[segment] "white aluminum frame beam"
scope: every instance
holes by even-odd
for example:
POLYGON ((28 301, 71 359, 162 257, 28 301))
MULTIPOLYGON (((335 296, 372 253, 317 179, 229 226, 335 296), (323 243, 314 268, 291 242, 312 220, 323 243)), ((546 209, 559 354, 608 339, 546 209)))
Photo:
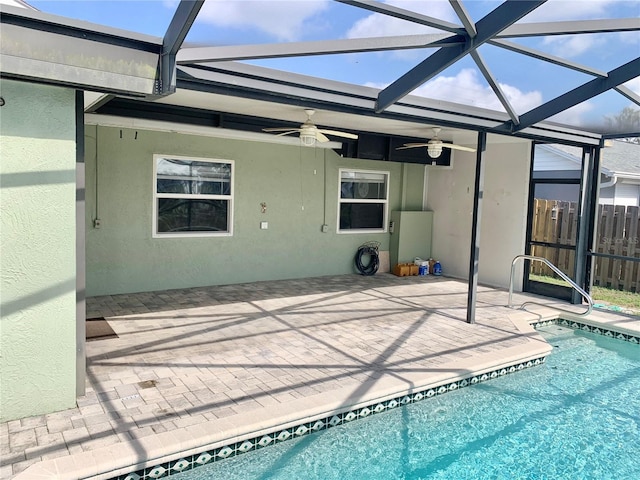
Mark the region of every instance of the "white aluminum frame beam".
POLYGON ((522 23, 512 25, 496 36, 496 38, 509 38, 539 36, 570 35, 576 34, 605 33, 636 31, 640 29, 640 19, 635 19, 626 18, 622 19, 614 19, 548 22, 522 23))
POLYGON ((624 85, 620 85, 614 88, 617 91, 636 104, 640 106, 640 95, 637 94, 624 85))
POLYGON ((606 72, 563 59, 559 57, 531 48, 512 42, 505 40, 497 39, 499 40, 491 40, 487 42, 488 44, 505 49, 534 58, 584 73, 595 76, 604 77, 608 76, 606 72))
POLYGON ((394 50, 446 47, 460 45, 460 38, 450 33, 444 34, 433 34, 380 37, 298 42, 207 47, 194 47, 181 49, 177 55, 177 63, 181 65, 238 60, 248 60, 291 57, 371 52, 394 50))
POLYGON ((466 32, 469 37, 473 38, 477 36, 477 30, 475 24, 466 10, 464 6, 460 0, 449 0, 449 2, 452 7, 464 26, 466 32))
POLYGON ((133 33, 84 22, 74 21, 32 10, 3 5, 0 14, 0 73, 3 78, 19 79, 66 86, 79 89, 110 93, 121 93, 131 96, 144 96, 154 93, 161 42, 158 38, 133 33))

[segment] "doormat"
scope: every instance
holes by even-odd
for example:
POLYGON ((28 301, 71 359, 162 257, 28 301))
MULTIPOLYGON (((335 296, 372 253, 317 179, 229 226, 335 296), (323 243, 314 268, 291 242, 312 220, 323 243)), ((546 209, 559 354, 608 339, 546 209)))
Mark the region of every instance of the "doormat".
POLYGON ((86 341, 100 340, 112 338, 118 338, 118 336, 108 323, 102 316, 98 318, 92 318, 86 320, 86 341))

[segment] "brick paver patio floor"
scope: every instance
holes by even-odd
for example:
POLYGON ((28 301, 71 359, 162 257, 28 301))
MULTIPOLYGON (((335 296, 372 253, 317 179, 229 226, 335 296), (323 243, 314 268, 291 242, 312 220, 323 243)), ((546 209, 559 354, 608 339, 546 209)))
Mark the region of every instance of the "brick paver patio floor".
POLYGON ((366 381, 392 375, 400 379, 410 373, 435 370, 440 366, 478 355, 527 343, 527 339, 508 319, 507 292, 479 287, 476 324, 465 323, 467 283, 442 277, 396 277, 388 273, 370 277, 347 275, 88 298, 87 318, 105 316, 119 338, 86 342, 87 368, 86 395, 77 399, 77 407, 64 411, 12 421, 0 425, 2 443, 0 477, 7 478, 38 462, 181 428, 218 418, 250 412, 256 409, 346 387, 356 390, 366 381))

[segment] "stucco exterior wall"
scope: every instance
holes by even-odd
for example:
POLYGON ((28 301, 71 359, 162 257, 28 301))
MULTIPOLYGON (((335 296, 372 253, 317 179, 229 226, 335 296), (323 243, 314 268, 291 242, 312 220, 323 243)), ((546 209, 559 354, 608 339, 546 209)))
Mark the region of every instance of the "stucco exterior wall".
POLYGON ((389 249, 389 234, 337 234, 339 168, 357 168, 390 172, 389 212, 400 208, 403 203, 407 209, 421 209, 424 166, 342 158, 330 150, 142 130, 87 126, 86 133, 87 292, 89 296, 290 278, 297 278, 355 272, 354 259, 358 246, 367 241, 379 241, 381 250, 389 249), (234 221, 233 236, 196 238, 152 238, 153 154, 163 154, 233 160, 235 167, 234 221), (102 221, 99 230, 92 226, 96 215, 102 221), (403 182, 416 191, 403 194, 403 182), (260 230, 260 221, 268 221, 268 229, 260 230), (261 202, 267 203, 266 213, 261 213, 261 202), (329 225, 327 234, 320 231, 323 224, 329 225))
POLYGON ((75 247, 75 94, 73 90, 12 81, 2 80, 0 86, 5 103, 0 109, 1 160, 0 165, 0 205, 2 210, 0 236, 1 319, 0 324, 0 416, 2 421, 69 408, 75 405, 75 348, 76 344, 75 247))
MULTIPOLYGON (((479 281, 484 284, 501 287, 508 287, 511 263, 515 256, 524 253, 526 229, 528 181, 530 159, 530 142, 523 141, 516 143, 489 143, 486 153, 485 178, 481 223, 479 281)), ((432 255, 441 261, 444 273, 453 277, 468 278, 469 267, 471 228, 474 192, 475 153, 456 151, 452 169, 431 168, 428 173, 427 209, 434 211, 433 242, 432 255)), ((521 274, 518 273, 516 287, 521 288, 521 274)))

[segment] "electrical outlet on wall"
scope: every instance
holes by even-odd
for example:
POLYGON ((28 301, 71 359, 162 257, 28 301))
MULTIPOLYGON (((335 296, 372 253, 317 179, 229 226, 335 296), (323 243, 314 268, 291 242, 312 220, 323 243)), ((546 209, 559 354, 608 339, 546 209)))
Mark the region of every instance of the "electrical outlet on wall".
POLYGON ((96 229, 100 229, 101 225, 101 219, 97 218, 93 220, 93 227, 96 229))

